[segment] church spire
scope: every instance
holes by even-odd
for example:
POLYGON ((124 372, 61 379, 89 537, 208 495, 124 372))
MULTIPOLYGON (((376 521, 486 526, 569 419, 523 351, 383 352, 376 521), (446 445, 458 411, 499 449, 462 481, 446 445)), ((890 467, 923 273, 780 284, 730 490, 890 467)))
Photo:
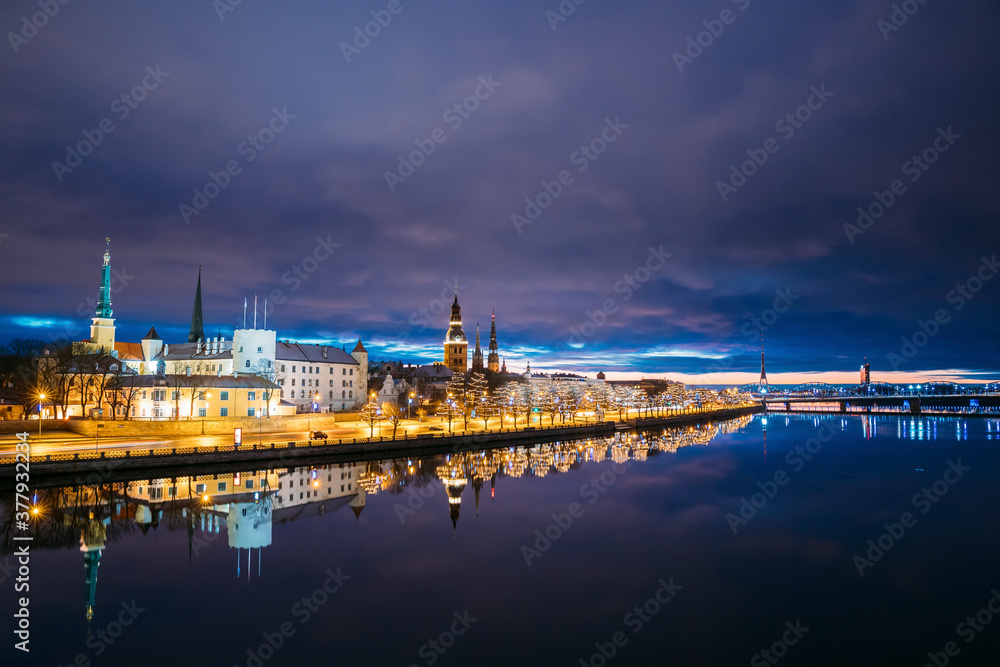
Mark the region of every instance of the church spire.
POLYGON ((110 257, 110 238, 106 236, 106 250, 103 257, 102 276, 99 298, 96 310, 96 316, 100 318, 111 318, 113 312, 111 302, 111 280, 110 257))
POLYGON ((487 366, 490 371, 497 372, 500 370, 500 361, 498 351, 496 332, 495 309, 495 305, 493 308, 489 346, 489 350, 487 362, 487 366))
POLYGON ((480 337, 479 324, 477 320, 476 341, 472 364, 472 368, 473 372, 483 373, 483 356, 480 344, 480 337))
POLYGON ((191 329, 188 338, 188 342, 193 343, 204 340, 202 306, 201 273, 201 266, 199 266, 199 272, 191 324, 191 329))

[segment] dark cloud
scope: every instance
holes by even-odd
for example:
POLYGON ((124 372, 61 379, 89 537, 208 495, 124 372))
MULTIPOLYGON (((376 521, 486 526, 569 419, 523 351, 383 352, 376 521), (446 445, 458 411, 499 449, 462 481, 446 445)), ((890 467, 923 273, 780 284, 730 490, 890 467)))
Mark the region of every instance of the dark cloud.
MULTIPOLYGON (((339 47, 385 3, 271 5, 246 1, 220 20, 210 3, 66 5, 34 37, 1 57, 0 187, 5 205, 0 252, 4 268, 2 338, 41 334, 25 322, 77 320, 77 306, 95 294, 104 236, 112 236, 114 264, 136 277, 113 298, 122 338, 138 339, 153 322, 162 334, 185 332, 198 266, 204 267, 206 321, 224 332, 242 320, 242 298, 281 292, 285 299, 268 318, 283 338, 366 339, 375 356, 432 355, 446 326, 444 315, 420 325, 449 280, 459 280, 468 334, 496 302, 505 353, 536 365, 646 372, 705 372, 719 355, 738 353, 730 369, 754 374, 756 361, 743 326, 771 306, 776 289, 790 289, 801 298, 766 332, 773 367, 788 372, 851 370, 867 355, 876 369, 888 370, 887 354, 938 308, 952 309, 946 294, 1000 248, 996 219, 998 10, 991 2, 927 3, 885 41, 876 23, 892 12, 892 3, 845 2, 818 7, 793 3, 641 3, 585 3, 553 32, 543 13, 558 3, 531 0, 492 6, 410 2, 348 63, 339 47), (907 191, 852 245, 843 227, 895 179, 905 179, 907 191), (728 7, 736 19, 680 73, 671 55, 728 7), (773 136, 781 147, 725 202, 716 183, 773 136), (108 117, 115 129, 60 182, 51 165, 108 117), (520 234, 510 220, 565 169, 574 181, 520 234), (912 184, 901 168, 949 126, 962 137, 912 184), (392 192, 384 176, 437 129, 448 137, 392 192), (615 286, 661 244, 673 257, 627 300, 615 286), (187 225, 180 212, 229 160, 241 171, 187 225), (774 125, 823 85, 834 94, 790 137, 774 125), (111 105, 158 65, 167 74, 123 119, 111 105), (611 297, 619 307, 582 347, 568 345, 572 330, 611 297), (628 125, 581 173, 578 150, 599 136, 608 118, 628 125), (285 108, 295 118, 250 160, 242 145, 285 108), (450 112, 489 77, 501 83, 457 127, 450 112), (289 275, 326 238, 340 247, 297 285, 289 275)), ((1000 281, 988 283, 904 370, 951 369, 1000 370, 995 342, 1000 324, 1000 281)), ((0 9, 0 28, 15 33, 37 5, 19 0, 0 9)))

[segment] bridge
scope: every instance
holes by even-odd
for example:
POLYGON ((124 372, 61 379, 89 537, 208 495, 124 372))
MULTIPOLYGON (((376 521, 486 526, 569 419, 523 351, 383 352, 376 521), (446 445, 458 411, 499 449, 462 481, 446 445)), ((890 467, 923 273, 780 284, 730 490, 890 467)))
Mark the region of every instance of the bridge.
POLYGON ((763 398, 767 412, 806 413, 822 413, 911 415, 932 414, 974 416, 978 415, 995 416, 1000 413, 1000 395, 965 395, 872 396, 783 397, 763 398))

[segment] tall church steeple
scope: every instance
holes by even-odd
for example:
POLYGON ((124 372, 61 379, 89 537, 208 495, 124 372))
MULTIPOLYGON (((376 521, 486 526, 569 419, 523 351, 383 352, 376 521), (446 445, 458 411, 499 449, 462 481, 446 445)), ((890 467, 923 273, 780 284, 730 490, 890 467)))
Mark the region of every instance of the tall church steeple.
POLYGON ((467 369, 468 357, 468 342, 462 326, 461 315, 461 308, 458 302, 456 292, 451 311, 450 327, 447 333, 444 343, 444 363, 455 373, 465 373, 467 369))
POLYGON ((495 306, 494 305, 492 316, 491 331, 490 335, 489 350, 487 364, 490 371, 496 372, 500 372, 500 361, 499 357, 496 333, 495 310, 495 306))
POLYGON ((472 371, 482 373, 484 368, 482 351, 480 345, 480 339, 479 324, 477 321, 476 341, 472 364, 472 371))
POLYGON ((188 342, 193 343, 204 339, 202 305, 201 276, 201 268, 199 265, 199 271, 190 332, 188 336, 188 342))
POLYGON ((110 237, 106 237, 106 250, 103 256, 102 274, 98 300, 95 313, 96 317, 92 318, 90 342, 104 351, 111 354, 114 350, 115 340, 115 329, 111 299, 110 237))

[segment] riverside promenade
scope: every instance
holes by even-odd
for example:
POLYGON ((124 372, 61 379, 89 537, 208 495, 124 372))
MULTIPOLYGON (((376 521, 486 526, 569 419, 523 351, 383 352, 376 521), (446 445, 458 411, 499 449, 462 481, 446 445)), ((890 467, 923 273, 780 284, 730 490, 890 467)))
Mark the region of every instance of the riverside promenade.
MULTIPOLYGON (((512 446, 522 446, 569 440, 610 437, 620 430, 641 430, 723 420, 763 411, 762 405, 735 408, 694 410, 665 417, 635 418, 622 421, 606 421, 575 426, 555 425, 448 433, 427 433, 411 436, 404 431, 403 437, 377 436, 291 442, 278 442, 174 448, 115 450, 66 454, 49 454, 30 458, 31 484, 104 483, 134 479, 137 474, 159 477, 185 476, 208 472, 216 473, 367 461, 414 456, 430 456, 512 446)), ((0 489, 12 488, 15 478, 15 457, 5 457, 0 460, 0 489)))

